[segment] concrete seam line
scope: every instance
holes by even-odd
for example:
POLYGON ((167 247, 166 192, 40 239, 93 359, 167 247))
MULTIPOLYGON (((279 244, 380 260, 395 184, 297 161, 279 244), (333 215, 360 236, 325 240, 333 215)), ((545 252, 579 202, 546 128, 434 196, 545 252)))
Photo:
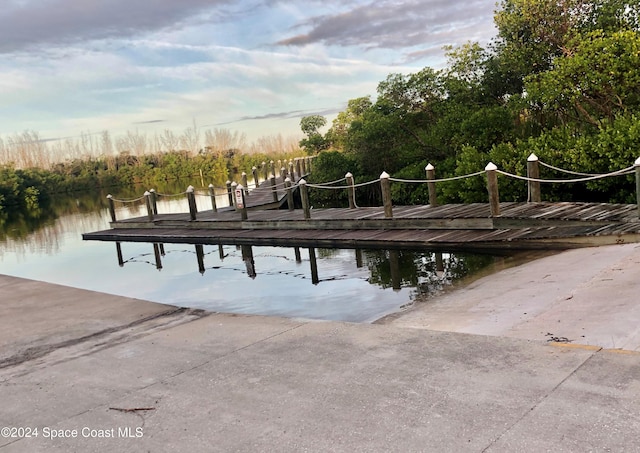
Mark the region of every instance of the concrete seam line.
POLYGON ((544 401, 552 394, 579 370, 600 351, 603 349, 599 347, 597 350, 593 350, 593 353, 591 354, 572 371, 548 392, 539 399, 535 404, 513 423, 483 449, 481 451, 484 453, 502 438, 531 413, 544 401))

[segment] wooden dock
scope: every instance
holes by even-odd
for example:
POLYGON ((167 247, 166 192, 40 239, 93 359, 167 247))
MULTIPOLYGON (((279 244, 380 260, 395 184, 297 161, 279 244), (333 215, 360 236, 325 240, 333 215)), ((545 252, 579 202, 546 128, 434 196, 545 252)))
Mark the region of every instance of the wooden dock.
POLYGON ((83 239, 122 242, 263 245, 317 247, 453 250, 469 250, 486 251, 540 249, 560 249, 621 243, 640 242, 640 222, 637 205, 590 203, 544 202, 530 203, 504 202, 500 204, 500 215, 491 217, 490 205, 481 203, 434 206, 393 206, 393 218, 387 218, 384 207, 311 209, 311 218, 305 220, 302 210, 256 210, 250 212, 247 220, 241 220, 240 213, 233 210, 198 212, 197 220, 190 220, 189 214, 157 214, 152 220, 142 217, 112 222, 109 230, 83 234, 83 239))

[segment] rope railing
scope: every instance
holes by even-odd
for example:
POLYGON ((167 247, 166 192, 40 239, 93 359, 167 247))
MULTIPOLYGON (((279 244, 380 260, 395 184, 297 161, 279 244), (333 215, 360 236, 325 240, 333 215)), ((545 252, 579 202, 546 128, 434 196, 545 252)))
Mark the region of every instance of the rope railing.
POLYGON ((583 176, 587 177, 590 176, 598 176, 603 174, 593 174, 578 172, 573 171, 560 168, 546 163, 542 161, 538 160, 539 164, 547 168, 564 173, 571 174, 577 176, 583 176))
POLYGON ((619 176, 631 174, 635 172, 635 166, 631 166, 624 169, 605 174, 593 175, 588 177, 572 179, 546 179, 534 178, 517 175, 499 170, 495 170, 499 174, 516 179, 530 182, 549 183, 573 183, 586 182, 605 178, 615 176, 619 176))
POLYGON ((160 197, 164 198, 184 196, 186 194, 189 204, 191 220, 195 220, 197 212, 195 197, 210 197, 213 211, 217 210, 215 196, 229 196, 229 205, 241 213, 242 220, 247 220, 247 207, 245 197, 252 192, 266 192, 273 193, 274 202, 283 200, 275 195, 279 192, 286 193, 288 209, 294 211, 293 191, 299 189, 305 218, 309 220, 311 207, 309 201, 308 189, 329 190, 347 190, 350 208, 358 208, 355 199, 355 189, 376 184, 381 185, 383 203, 385 211, 385 218, 392 218, 391 182, 406 184, 426 184, 429 191, 429 206, 437 206, 435 184, 448 182, 486 175, 491 216, 498 216, 500 212, 497 175, 528 182, 527 202, 540 202, 540 184, 568 184, 589 182, 611 177, 624 176, 635 173, 636 177, 639 217, 640 215, 640 158, 631 166, 604 174, 588 174, 563 169, 542 162, 532 153, 527 160, 527 177, 500 170, 491 162, 482 170, 468 174, 436 179, 434 167, 430 164, 425 167, 427 179, 412 179, 392 178, 385 172, 381 173, 380 178, 356 184, 352 174, 348 173, 342 178, 332 181, 320 183, 307 183, 303 178, 297 181, 278 177, 272 172, 272 176, 264 181, 261 188, 257 180, 253 181, 257 186, 249 193, 245 174, 243 174, 243 181, 247 187, 227 181, 226 187, 222 188, 223 193, 216 194, 213 186, 209 184, 209 193, 197 193, 191 185, 186 191, 175 194, 162 194, 151 191, 140 197, 132 199, 115 199, 109 194, 109 200, 112 220, 115 222, 114 202, 133 203, 146 199, 149 220, 152 221, 157 213, 156 200, 160 197), (539 164, 552 170, 574 175, 580 177, 569 179, 545 179, 539 177, 539 164), (276 178, 281 179, 278 184, 276 178))
POLYGON ((115 202, 117 202, 125 204, 130 203, 134 203, 140 201, 144 199, 144 195, 139 197, 131 199, 119 199, 111 197, 112 198, 109 198, 115 202))
POLYGON ((431 183, 436 183, 447 182, 464 179, 481 175, 485 173, 485 169, 474 173, 452 177, 437 179, 412 180, 393 178, 389 178, 392 182, 413 183, 421 183, 423 184, 428 182, 431 183))

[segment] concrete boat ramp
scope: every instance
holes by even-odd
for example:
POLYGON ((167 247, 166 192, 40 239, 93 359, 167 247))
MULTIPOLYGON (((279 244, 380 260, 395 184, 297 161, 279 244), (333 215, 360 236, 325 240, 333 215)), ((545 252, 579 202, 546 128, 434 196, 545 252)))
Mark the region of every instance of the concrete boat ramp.
POLYGON ((355 324, 208 313, 0 275, 0 408, 0 452, 76 452, 346 451, 530 452, 640 451, 640 355, 638 351, 640 248, 634 244, 568 251, 486 277, 465 288, 423 303, 380 324, 355 324), (552 277, 540 280, 541 268, 552 277), (487 297, 472 298, 471 292, 487 297))

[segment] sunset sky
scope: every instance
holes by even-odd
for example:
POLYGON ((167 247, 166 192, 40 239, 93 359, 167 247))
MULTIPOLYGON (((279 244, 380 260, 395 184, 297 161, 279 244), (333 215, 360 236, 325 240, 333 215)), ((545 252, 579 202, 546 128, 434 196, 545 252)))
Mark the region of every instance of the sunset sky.
POLYGON ((166 129, 181 132, 195 122, 199 128, 222 128, 245 133, 249 141, 263 135, 298 134, 300 117, 320 113, 330 120, 353 98, 375 94, 376 86, 391 73, 412 73, 426 66, 438 68, 445 64, 442 46, 461 44, 469 40, 487 43, 495 34, 493 23, 495 0, 384 0, 380 1, 338 0, 5 0, 0 11, 0 137, 35 129, 43 139, 54 139, 107 130, 116 135, 125 131, 160 132, 166 129))

